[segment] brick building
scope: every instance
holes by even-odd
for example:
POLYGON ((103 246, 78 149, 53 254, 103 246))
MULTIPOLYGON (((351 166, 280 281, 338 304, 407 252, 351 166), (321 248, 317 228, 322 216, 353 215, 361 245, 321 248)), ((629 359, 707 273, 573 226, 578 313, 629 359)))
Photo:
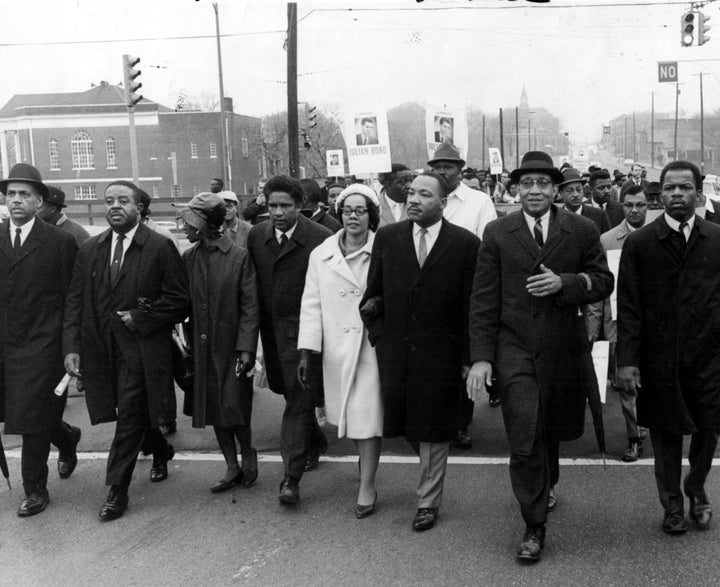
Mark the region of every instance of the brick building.
MULTIPOLYGON (((37 166, 46 182, 64 190, 69 203, 97 202, 109 182, 120 179, 132 179, 128 118, 123 88, 103 82, 87 91, 75 93, 14 95, 0 111, 0 155, 3 177, 7 177, 10 167, 17 162, 27 162, 37 166)), ((160 202, 171 198, 185 201, 197 193, 209 190, 210 178, 222 176, 222 144, 219 112, 176 111, 144 98, 136 107, 135 118, 138 150, 139 182, 145 191, 160 202)), ((240 194, 253 194, 261 174, 260 119, 232 113, 232 100, 226 97, 226 120, 230 149, 229 187, 240 194)))

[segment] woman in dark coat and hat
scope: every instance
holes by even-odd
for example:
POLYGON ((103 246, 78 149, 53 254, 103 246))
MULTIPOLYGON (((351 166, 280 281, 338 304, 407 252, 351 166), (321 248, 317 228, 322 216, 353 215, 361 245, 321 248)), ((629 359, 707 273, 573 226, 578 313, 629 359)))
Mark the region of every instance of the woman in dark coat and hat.
POLYGON ((188 239, 195 246, 184 253, 183 258, 188 274, 191 296, 191 344, 194 367, 193 392, 185 397, 184 413, 193 418, 193 427, 202 428, 209 424, 213 425, 217 440, 226 462, 227 470, 224 478, 210 488, 213 493, 226 491, 239 484, 250 487, 257 478, 257 454, 251 443, 252 379, 246 376, 254 364, 259 324, 259 313, 254 267, 246 249, 240 248, 220 231, 225 218, 225 203, 219 195, 201 192, 180 213, 184 221, 184 229, 188 239), (242 455, 242 471, 237 460, 236 438, 242 455))

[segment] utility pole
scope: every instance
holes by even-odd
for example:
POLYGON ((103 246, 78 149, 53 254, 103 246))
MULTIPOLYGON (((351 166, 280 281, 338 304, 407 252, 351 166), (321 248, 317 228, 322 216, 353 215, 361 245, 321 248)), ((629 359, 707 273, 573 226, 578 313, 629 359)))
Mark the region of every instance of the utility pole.
POLYGON ((287 55, 287 104, 288 126, 289 168, 289 175, 294 178, 299 178, 299 138, 297 92, 297 4, 291 1, 287 6, 288 24, 286 45, 287 55))
POLYGON ((515 131, 516 139, 515 144, 516 142, 516 154, 515 152, 516 158, 516 168, 519 168, 520 165, 519 160, 519 109, 516 105, 515 110, 515 131))
POLYGON ((650 150, 651 156, 651 168, 654 168, 655 155, 654 154, 654 96, 656 92, 651 92, 651 146, 650 150))
POLYGON ((228 170, 229 166, 229 160, 228 156, 229 152, 227 140, 224 91, 222 67, 221 47, 219 21, 219 12, 217 3, 212 4, 215 13, 216 27, 216 36, 219 83, 220 105, 220 120, 222 151, 222 167, 223 181, 228 190, 232 190, 232 186, 229 180, 228 170))
POLYGON ((678 119, 679 91, 679 82, 676 82, 676 93, 675 108, 674 131, 674 151, 673 159, 674 161, 678 160, 677 143, 678 119))
POLYGON ((531 120, 529 116, 528 119, 528 151, 530 151, 532 150, 531 143, 531 120))
POLYGON ((485 170, 485 166, 486 162, 485 158, 486 148, 485 142, 486 140, 486 118, 484 114, 482 117, 482 169, 485 170))
POLYGON ((637 137, 636 128, 636 114, 634 110, 633 112, 633 161, 637 162, 638 158, 636 139, 637 137))
POLYGON ((500 137, 500 146, 501 158, 504 164, 505 159, 504 154, 504 144, 503 121, 503 110, 501 107, 499 110, 499 115, 500 137))
POLYGON ((703 89, 703 76, 708 74, 706 73, 702 72, 698 74, 691 74, 699 77, 700 83, 700 170, 703 175, 704 173, 704 155, 705 157, 704 148, 704 112, 703 89))
POLYGON ((623 114, 624 122, 624 134, 623 153, 623 160, 627 158, 627 116, 623 114))

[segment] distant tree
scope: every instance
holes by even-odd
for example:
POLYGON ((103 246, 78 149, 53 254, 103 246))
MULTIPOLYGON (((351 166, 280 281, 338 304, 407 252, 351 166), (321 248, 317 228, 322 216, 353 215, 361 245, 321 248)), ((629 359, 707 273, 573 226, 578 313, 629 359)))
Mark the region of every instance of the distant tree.
POLYGON ((423 167, 427 161, 427 149, 425 131, 425 107, 419 103, 407 102, 388 110, 387 114, 391 157, 393 163, 401 163, 413 169, 418 169, 423 167))

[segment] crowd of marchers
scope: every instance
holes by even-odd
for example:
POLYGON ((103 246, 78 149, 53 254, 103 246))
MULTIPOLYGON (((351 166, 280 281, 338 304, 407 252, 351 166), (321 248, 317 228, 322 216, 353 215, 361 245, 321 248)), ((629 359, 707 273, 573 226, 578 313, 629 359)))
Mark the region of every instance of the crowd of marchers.
POLYGON ((395 163, 376 188, 351 177, 319 183, 277 175, 267 180, 260 195, 241 211, 237 196, 217 181, 178 210, 191 247, 181 255, 171 234, 163 233, 149 218, 151 200, 139 186, 127 181, 110 182, 103 195, 109 229, 91 238, 63 213, 64 193, 45 184, 36 168, 20 162, 0 184, 10 217, 0 225, 0 417, 6 433, 22 435, 21 470, 25 496, 17 512, 21 518, 38 514, 49 506, 48 459, 51 445, 58 447, 58 476, 66 480, 77 467, 81 430, 62 421, 68 391, 58 384, 67 373, 82 384, 91 423, 116 422, 104 480, 110 491, 98 514, 103 522, 124 516, 138 453, 153 454, 150 482, 164 481, 175 450, 165 437, 176 428, 175 381, 185 392, 182 410, 196 428, 212 426, 226 465, 224 475, 208 489, 215 494, 253 485, 258 476, 258 457, 252 441, 253 384, 261 364, 267 387, 285 399, 280 431, 284 473, 277 492, 280 505, 298 506, 302 474, 315 468, 329 445, 320 424, 328 422, 357 445, 359 484, 353 515, 360 520, 383 510, 375 481, 384 438, 404 437, 420 459, 416 507, 410 523, 415 531, 428 531, 438 522, 451 443, 467 448, 474 403, 488 396, 492 406, 500 406, 510 447, 509 478, 526 528, 515 551, 520 561, 539 561, 545 543, 548 514, 558 508, 559 444, 582 436, 587 402, 599 394, 591 352, 594 341, 610 340, 609 386, 619 393, 629 441, 622 460, 635 461, 650 438, 665 533, 686 532, 685 511, 698 529, 709 528, 712 512, 704 484, 716 450, 720 423, 720 210, 703 196, 699 169, 687 160, 668 163, 653 189, 635 165, 628 180, 598 168, 585 175, 566 165, 558 170, 548 153, 526 152, 519 167, 493 181, 469 169, 452 143, 443 143, 421 173, 395 163), (616 282, 605 252, 620 249, 616 313, 608 302, 616 282), (682 480, 682 435, 692 435, 687 476, 682 480), (498 216, 493 201, 517 200, 521 209, 498 216), (658 207, 657 218, 647 222, 647 211, 658 207))

